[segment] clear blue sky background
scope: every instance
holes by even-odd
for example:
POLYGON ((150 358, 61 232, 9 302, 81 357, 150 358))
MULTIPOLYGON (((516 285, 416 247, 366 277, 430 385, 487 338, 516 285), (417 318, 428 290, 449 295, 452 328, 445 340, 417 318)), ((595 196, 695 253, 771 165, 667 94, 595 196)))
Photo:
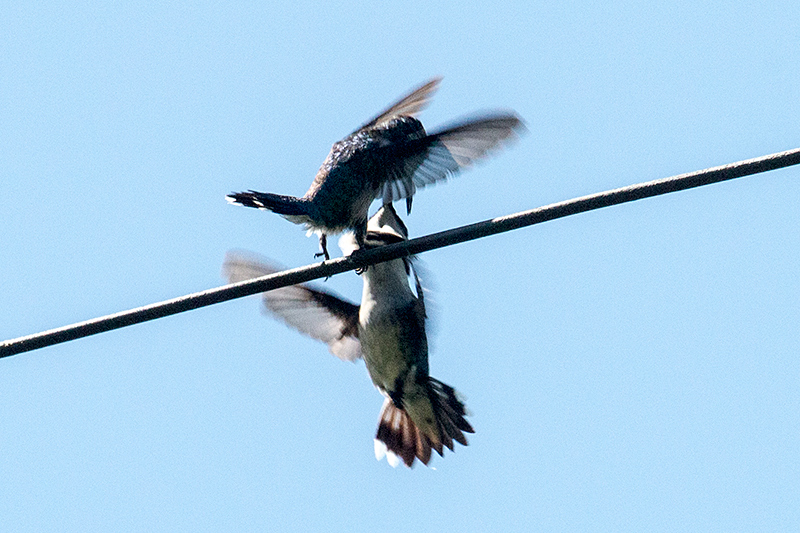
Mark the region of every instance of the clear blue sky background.
MULTIPOLYGON (((800 213, 800 168, 793 168, 619 206, 423 254, 435 286, 436 314, 431 359, 432 374, 465 394, 477 432, 466 446, 411 471, 374 460, 372 439, 382 399, 359 364, 342 363, 320 345, 261 315, 252 297, 0 360, 0 529, 7 531, 427 531, 775 531, 800 529, 800 213)), ((250 249, 294 267, 310 263, 318 244, 281 217, 226 204, 224 194, 249 188, 296 195, 304 193, 332 144, 411 88, 438 74, 445 80, 422 118, 429 129, 476 110, 514 108, 527 122, 529 134, 480 167, 419 194, 407 225, 415 236, 624 185, 800 147, 800 3, 672 2, 656 7, 627 2, 437 2, 263 3, 193 2, 169 7, 100 3, 4 2, 0 11, 0 338, 9 339, 224 284, 219 271, 227 249, 250 249)), ((323 284, 352 300, 360 297, 360 279, 350 272, 323 284)))

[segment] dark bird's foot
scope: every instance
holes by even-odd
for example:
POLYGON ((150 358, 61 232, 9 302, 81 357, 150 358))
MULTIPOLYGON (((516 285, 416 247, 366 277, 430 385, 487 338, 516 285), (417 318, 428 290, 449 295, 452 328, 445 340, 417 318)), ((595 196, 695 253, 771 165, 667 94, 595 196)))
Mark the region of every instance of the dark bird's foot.
POLYGON ((320 234, 319 240, 321 251, 315 254, 314 257, 317 258, 324 256, 324 261, 330 260, 330 256, 327 249, 327 236, 324 234, 320 234))
MULTIPOLYGON (((361 258, 366 250, 362 248, 358 248, 353 250, 349 257, 356 262, 360 262, 361 258)), ((356 274, 361 275, 368 270, 368 265, 362 265, 356 267, 355 272, 356 274)))

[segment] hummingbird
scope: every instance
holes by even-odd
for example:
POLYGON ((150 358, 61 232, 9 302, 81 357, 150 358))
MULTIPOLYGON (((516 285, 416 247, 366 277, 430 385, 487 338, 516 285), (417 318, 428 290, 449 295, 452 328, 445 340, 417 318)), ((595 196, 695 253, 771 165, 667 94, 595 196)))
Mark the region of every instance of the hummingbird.
MULTIPOLYGON (((444 446, 454 451, 454 441, 466 446, 468 442, 464 433, 475 433, 466 418, 467 411, 456 390, 429 375, 426 315, 421 281, 408 257, 373 265, 362 274, 363 290, 360 306, 329 292, 303 285, 290 286, 262 293, 265 311, 302 333, 324 342, 335 356, 348 361, 363 359, 372 382, 385 398, 380 414, 375 441, 375 454, 379 461, 385 456, 393 467, 401 461, 410 468, 416 459, 427 465, 434 450, 442 457, 444 446)), ((391 205, 386 203, 369 221, 363 245, 370 248, 407 240, 407 229, 391 205)), ((232 283, 277 272, 279 268, 264 261, 229 252, 222 271, 232 283)), ((358 245, 349 233, 343 237, 340 247, 352 253, 358 245)))
POLYGON ((363 246, 369 208, 374 199, 381 198, 385 205, 406 198, 407 214, 411 213, 412 199, 417 189, 442 181, 485 156, 493 149, 525 128, 521 120, 514 112, 498 112, 482 117, 465 119, 432 133, 427 133, 416 116, 426 105, 442 80, 435 78, 415 89, 349 135, 334 144, 304 196, 298 197, 253 191, 231 193, 226 198, 231 203, 275 212, 293 223, 304 225, 309 232, 319 234, 321 252, 315 255, 330 258, 327 248, 327 235, 352 230, 359 246, 363 246))

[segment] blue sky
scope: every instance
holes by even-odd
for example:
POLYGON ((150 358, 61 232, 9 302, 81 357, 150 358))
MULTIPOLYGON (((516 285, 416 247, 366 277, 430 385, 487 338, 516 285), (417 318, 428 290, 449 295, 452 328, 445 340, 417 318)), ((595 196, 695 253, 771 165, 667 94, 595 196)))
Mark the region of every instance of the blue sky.
MULTIPOLYGON (((582 531, 739 531, 795 529, 800 526, 800 275, 799 168, 791 168, 584 214, 422 255, 436 290, 430 373, 465 394, 475 430, 468 446, 410 470, 375 461, 372 440, 382 400, 362 366, 337 360, 321 345, 260 314, 257 299, 248 298, 0 360, 0 518, 9 531, 385 530, 582 531)), ((526 120, 529 134, 491 160, 417 196, 407 227, 417 236, 602 190, 800 147, 800 6, 797 2, 640 5, 622 2, 404 3, 395 7, 374 3, 195 3, 141 6, 88 2, 78 6, 10 1, 0 6, 0 217, 0 338, 8 339, 221 285, 221 265, 227 249, 249 249, 293 267, 312 262, 317 243, 281 217, 226 204, 226 193, 248 189, 303 194, 332 144, 413 87, 436 75, 445 76, 441 88, 421 118, 429 129, 475 111, 512 108, 526 120)), ((360 296, 360 279, 350 272, 323 284, 353 301, 360 296)))

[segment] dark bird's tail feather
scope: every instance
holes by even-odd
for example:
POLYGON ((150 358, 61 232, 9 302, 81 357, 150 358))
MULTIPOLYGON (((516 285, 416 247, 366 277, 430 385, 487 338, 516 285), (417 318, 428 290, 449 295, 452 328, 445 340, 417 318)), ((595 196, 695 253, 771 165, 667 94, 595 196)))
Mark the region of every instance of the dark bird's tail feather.
POLYGON ((229 194, 226 198, 230 203, 239 204, 244 206, 267 210, 286 216, 301 216, 307 214, 306 201, 297 197, 258 192, 250 190, 246 192, 233 193, 229 194))
POLYGON ((398 407, 389 397, 385 400, 380 416, 376 439, 376 458, 381 459, 388 451, 390 463, 392 462, 392 454, 403 461, 408 467, 412 466, 415 458, 427 465, 434 449, 441 457, 445 446, 454 452, 454 440, 465 446, 469 445, 464 433, 474 433, 474 429, 465 418, 468 412, 453 388, 433 378, 428 378, 428 393, 436 418, 436 435, 426 434, 418 428, 405 409, 398 407))

